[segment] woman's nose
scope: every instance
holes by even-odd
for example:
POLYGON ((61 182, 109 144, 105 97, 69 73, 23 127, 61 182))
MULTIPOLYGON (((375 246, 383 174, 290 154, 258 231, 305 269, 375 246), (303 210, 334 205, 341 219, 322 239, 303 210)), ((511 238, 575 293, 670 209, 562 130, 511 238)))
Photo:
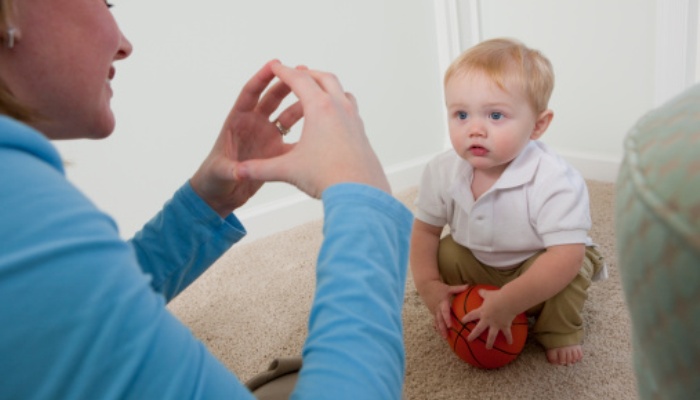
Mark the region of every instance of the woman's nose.
POLYGON ((121 33, 121 37, 120 46, 118 50, 116 58, 117 60, 121 60, 127 58, 132 53, 133 49, 133 47, 129 40, 127 39, 123 33, 121 33))

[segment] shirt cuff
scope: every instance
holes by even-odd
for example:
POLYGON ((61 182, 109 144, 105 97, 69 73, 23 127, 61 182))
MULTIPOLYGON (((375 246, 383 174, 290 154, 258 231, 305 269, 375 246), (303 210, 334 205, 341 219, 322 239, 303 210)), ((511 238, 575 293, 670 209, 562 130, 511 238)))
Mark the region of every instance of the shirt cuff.
POLYGON ((208 205, 194 190, 189 181, 175 193, 174 200, 180 202, 191 214, 196 220, 227 238, 232 244, 242 239, 248 233, 239 219, 232 213, 224 219, 208 205))

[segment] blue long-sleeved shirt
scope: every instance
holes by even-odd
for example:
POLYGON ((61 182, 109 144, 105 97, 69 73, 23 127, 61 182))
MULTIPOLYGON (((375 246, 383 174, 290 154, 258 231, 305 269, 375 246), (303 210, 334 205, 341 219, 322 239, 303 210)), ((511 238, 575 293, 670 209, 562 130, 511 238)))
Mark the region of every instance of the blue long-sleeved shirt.
MULTIPOLYGON (((0 116, 0 378, 0 399, 65 398, 253 398, 246 388, 165 307, 165 303, 179 293, 246 232, 234 215, 222 220, 185 184, 131 242, 120 240, 115 223, 65 179, 61 159, 50 142, 32 128, 0 116)), ((311 313, 309 336, 304 349, 304 365, 295 394, 298 398, 323 398, 332 393, 335 398, 400 398, 404 367, 400 312, 402 304, 411 216, 407 209, 383 192, 362 185, 342 184, 330 188, 322 195, 325 209, 324 240, 317 266, 317 290, 311 313)))

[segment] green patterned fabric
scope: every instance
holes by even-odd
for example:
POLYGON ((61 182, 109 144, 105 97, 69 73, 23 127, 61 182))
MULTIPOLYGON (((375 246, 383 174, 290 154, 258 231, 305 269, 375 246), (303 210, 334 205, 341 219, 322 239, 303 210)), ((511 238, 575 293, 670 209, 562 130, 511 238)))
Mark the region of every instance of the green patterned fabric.
POLYGON ((631 131, 625 141, 625 154, 617 183, 616 214, 616 228, 619 262, 623 286, 632 320, 634 355, 640 399, 700 399, 700 86, 695 86, 661 107, 644 116, 631 131))

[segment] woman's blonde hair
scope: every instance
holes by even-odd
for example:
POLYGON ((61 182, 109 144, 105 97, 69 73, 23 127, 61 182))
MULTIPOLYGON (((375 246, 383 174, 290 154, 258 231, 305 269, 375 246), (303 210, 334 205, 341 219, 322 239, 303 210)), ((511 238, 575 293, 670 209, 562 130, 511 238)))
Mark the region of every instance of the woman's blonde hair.
MULTIPOLYGON (((21 121, 28 122, 36 119, 36 113, 26 106, 21 103, 11 92, 6 83, 0 77, 0 114, 4 114, 21 121)), ((0 0, 0 37, 1 39, 0 46, 7 47, 8 33, 13 26, 16 11, 14 5, 14 0, 0 0)), ((12 49, 5 49, 8 51, 12 51, 12 49)))
POLYGON ((491 78, 502 90, 506 90, 506 86, 512 85, 523 90, 534 111, 538 114, 546 110, 554 85, 554 75, 552 66, 548 59, 538 51, 529 48, 517 40, 505 38, 498 38, 482 42, 469 49, 454 60, 445 73, 444 84, 446 85, 452 77, 473 72, 482 72, 491 78))

